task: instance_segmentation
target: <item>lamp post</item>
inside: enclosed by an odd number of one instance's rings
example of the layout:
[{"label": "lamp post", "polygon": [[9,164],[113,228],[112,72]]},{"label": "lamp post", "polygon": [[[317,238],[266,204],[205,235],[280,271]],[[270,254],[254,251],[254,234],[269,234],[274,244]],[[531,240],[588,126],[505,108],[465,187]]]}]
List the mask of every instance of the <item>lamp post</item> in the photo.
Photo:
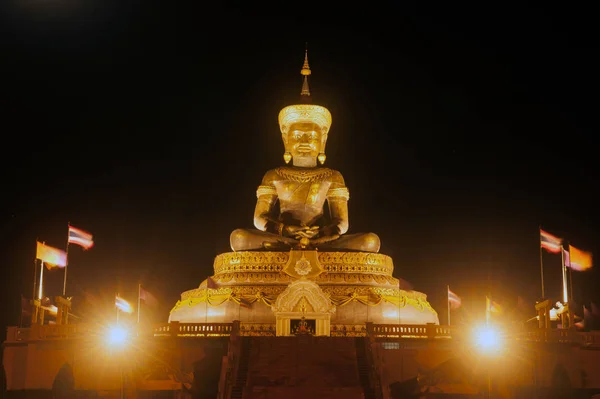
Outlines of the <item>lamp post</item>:
[{"label": "lamp post", "polygon": [[120,382],[120,399],[124,399],[124,386],[123,365],[123,361],[124,357],[123,353],[129,343],[129,332],[126,328],[118,324],[111,327],[106,331],[106,335],[105,337],[108,348],[112,351],[118,353],[119,372]]},{"label": "lamp post", "polygon": [[491,366],[490,364],[491,360],[499,355],[504,348],[504,339],[500,331],[495,326],[485,323],[487,324],[474,330],[473,338],[475,346],[479,354],[485,358],[486,362],[486,389],[487,393],[486,397],[489,399],[491,396],[492,387],[491,386],[491,374],[490,370]]}]

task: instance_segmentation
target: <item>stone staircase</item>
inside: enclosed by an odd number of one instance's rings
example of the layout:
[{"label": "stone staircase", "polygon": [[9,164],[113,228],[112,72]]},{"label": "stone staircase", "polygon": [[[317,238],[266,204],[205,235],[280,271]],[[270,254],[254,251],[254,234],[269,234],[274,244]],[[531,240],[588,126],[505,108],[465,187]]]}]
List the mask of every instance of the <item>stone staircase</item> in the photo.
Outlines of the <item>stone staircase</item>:
[{"label": "stone staircase", "polygon": [[231,395],[231,399],[304,399],[313,397],[323,399],[377,399],[369,381],[369,366],[364,338],[344,337],[316,337],[307,335],[305,336],[275,337],[242,337],[242,342],[238,373]]},{"label": "stone staircase", "polygon": [[237,377],[231,392],[231,399],[243,399],[243,393],[247,383],[247,379],[249,366],[250,355],[251,345],[251,341],[250,337],[240,337],[241,343],[241,350],[238,368]]},{"label": "stone staircase", "polygon": [[374,388],[371,387],[370,380],[370,368],[367,356],[366,348],[367,342],[364,337],[357,337],[355,339],[356,357],[358,370],[359,380],[364,392],[364,399],[377,399],[377,397]]}]

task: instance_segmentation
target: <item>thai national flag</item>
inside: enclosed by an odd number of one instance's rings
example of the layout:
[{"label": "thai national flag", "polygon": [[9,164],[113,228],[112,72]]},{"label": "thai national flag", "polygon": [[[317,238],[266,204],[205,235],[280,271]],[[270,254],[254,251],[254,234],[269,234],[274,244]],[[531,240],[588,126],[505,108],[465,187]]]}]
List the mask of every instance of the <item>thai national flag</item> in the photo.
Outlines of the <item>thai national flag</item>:
[{"label": "thai national flag", "polygon": [[94,244],[93,240],[93,236],[89,233],[80,229],[76,228],[72,226],[69,226],[68,239],[68,244],[76,244],[82,247],[87,250],[87,249],[91,248]]},{"label": "thai national flag", "polygon": [[459,307],[460,307],[462,302],[460,297],[448,288],[448,300],[450,304],[451,307],[455,309]]},{"label": "thai national flag", "polygon": [[540,230],[540,243],[541,247],[552,253],[561,253],[561,247],[563,240],[560,238],[556,237],[549,233],[541,229]]},{"label": "thai national flag", "polygon": [[117,295],[115,298],[115,305],[117,309],[123,312],[128,313],[133,313],[133,308],[126,300],[122,298]]}]

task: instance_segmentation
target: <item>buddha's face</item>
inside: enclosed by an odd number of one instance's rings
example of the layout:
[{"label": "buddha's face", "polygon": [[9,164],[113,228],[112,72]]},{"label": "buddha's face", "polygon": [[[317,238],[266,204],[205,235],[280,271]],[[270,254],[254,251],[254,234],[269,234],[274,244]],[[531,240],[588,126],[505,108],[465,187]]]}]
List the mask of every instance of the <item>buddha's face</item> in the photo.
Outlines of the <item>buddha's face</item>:
[{"label": "buddha's face", "polygon": [[299,158],[309,158],[316,159],[320,152],[324,152],[324,138],[326,138],[321,129],[317,124],[309,122],[299,122],[291,125],[287,133],[287,143],[284,136],[285,147],[287,151],[289,151],[294,159]]}]

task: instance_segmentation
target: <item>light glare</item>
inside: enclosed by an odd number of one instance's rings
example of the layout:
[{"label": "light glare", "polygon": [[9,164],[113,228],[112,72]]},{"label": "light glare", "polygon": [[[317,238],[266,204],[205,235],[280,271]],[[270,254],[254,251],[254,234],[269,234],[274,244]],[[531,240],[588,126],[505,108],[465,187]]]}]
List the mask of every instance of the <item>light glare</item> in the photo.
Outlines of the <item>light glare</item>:
[{"label": "light glare", "polygon": [[117,325],[112,327],[108,329],[107,334],[107,343],[112,346],[123,346],[126,342],[128,337],[128,333],[127,329]]},{"label": "light glare", "polygon": [[502,338],[500,332],[496,329],[492,327],[488,326],[484,326],[477,329],[474,336],[476,344],[479,350],[483,352],[488,353],[496,352],[500,350],[502,346]]}]

